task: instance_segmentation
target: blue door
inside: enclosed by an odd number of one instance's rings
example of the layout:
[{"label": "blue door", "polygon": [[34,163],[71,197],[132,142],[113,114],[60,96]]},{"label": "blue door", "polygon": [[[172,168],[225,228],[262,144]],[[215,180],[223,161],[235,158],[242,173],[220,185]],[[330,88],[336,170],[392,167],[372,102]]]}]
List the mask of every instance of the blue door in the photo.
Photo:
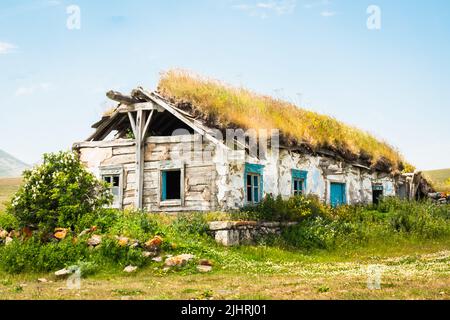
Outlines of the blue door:
[{"label": "blue door", "polygon": [[330,186],[331,191],[330,192],[330,202],[332,207],[335,207],[346,204],[346,185],[343,183],[331,183]]}]

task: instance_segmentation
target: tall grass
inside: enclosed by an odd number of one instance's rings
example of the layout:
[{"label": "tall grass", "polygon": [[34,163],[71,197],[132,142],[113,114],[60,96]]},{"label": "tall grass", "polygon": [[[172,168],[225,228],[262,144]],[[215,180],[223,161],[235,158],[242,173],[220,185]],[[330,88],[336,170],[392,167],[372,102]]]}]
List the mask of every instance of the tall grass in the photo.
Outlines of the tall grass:
[{"label": "tall grass", "polygon": [[260,95],[243,88],[233,87],[216,80],[203,77],[184,70],[171,70],[162,74],[159,84],[158,89],[161,94],[179,102],[187,102],[205,117],[212,117],[220,122],[224,126],[237,126],[244,129],[279,129],[285,137],[298,143],[305,143],[314,148],[328,147],[365,158],[370,157],[374,166],[378,161],[389,162],[393,170],[403,169],[406,164],[399,152],[387,143],[379,140],[370,134],[354,127],[343,123],[331,117],[302,109],[291,103],[264,95]]}]

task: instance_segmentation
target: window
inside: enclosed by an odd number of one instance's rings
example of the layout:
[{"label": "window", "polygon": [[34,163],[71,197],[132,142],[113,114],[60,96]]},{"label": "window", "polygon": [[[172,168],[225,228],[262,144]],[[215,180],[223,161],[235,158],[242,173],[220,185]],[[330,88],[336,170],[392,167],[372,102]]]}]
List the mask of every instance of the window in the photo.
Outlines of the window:
[{"label": "window", "polygon": [[162,178],[162,190],[161,199],[162,201],[175,200],[181,200],[181,170],[169,170],[161,172]]},{"label": "window", "polygon": [[263,172],[264,166],[255,164],[250,164],[246,163],[245,166],[245,176],[244,174],[245,184],[246,202],[249,204],[256,204],[260,202],[262,198],[263,194]]},{"label": "window", "polygon": [[383,196],[383,189],[384,191],[383,185],[379,184],[374,184],[373,187],[373,192],[372,190],[373,196],[373,204],[378,205]]},{"label": "window", "polygon": [[103,174],[102,177],[103,181],[104,181],[109,185],[109,189],[113,196],[113,207],[118,208],[122,207],[121,206],[121,190],[120,186],[121,176],[120,174]]},{"label": "window", "polygon": [[299,195],[303,195],[306,191],[306,187],[307,171],[298,170],[296,169],[292,169],[292,194],[295,196]]},{"label": "window", "polygon": [[247,182],[247,202],[250,203],[256,203],[260,202],[260,177],[258,174],[248,173],[246,178]]},{"label": "window", "polygon": [[303,189],[304,180],[302,179],[294,178],[293,181],[293,192],[294,196],[303,195],[304,192]]}]

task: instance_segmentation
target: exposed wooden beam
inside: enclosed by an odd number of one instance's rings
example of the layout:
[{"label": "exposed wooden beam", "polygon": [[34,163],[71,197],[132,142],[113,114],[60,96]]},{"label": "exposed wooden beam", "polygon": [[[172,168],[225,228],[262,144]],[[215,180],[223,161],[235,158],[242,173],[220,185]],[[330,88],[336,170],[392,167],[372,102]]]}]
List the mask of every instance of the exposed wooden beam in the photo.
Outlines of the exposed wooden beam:
[{"label": "exposed wooden beam", "polygon": [[151,121],[154,114],[155,110],[151,110],[150,114],[147,119],[142,133],[141,140],[142,141],[144,141],[146,135]]},{"label": "exposed wooden beam", "polygon": [[143,201],[143,184],[144,162],[144,149],[145,143],[143,143],[142,138],[145,120],[145,114],[142,110],[138,110],[136,117],[136,126],[135,124],[136,130],[135,138],[136,144],[136,188],[135,209],[142,209]]},{"label": "exposed wooden beam", "polygon": [[136,99],[131,96],[125,95],[119,92],[113,91],[112,90],[108,92],[107,91],[106,95],[109,99],[128,105],[134,104],[139,102],[140,101]]},{"label": "exposed wooden beam", "polygon": [[110,118],[106,120],[101,124],[98,127],[94,133],[85,140],[87,141],[98,140],[105,136],[104,132],[107,131],[106,135],[113,130],[112,129],[112,125],[119,115],[118,113],[114,113]]},{"label": "exposed wooden beam", "polygon": [[147,111],[155,110],[159,112],[164,112],[164,108],[161,107],[152,102],[147,102],[143,103],[137,103],[129,105],[123,105],[118,108],[118,112],[122,113],[135,112],[139,111],[140,110],[149,110]]},{"label": "exposed wooden beam", "polygon": [[134,120],[133,116],[131,112],[128,112],[128,117],[130,121],[130,123],[134,136],[137,137],[136,125],[135,118]]}]

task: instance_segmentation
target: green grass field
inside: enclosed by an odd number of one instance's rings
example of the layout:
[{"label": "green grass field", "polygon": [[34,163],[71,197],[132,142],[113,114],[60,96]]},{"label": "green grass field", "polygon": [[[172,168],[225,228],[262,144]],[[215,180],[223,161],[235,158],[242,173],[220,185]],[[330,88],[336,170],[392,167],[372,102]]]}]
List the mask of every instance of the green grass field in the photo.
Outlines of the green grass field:
[{"label": "green grass field", "polygon": [[[201,247],[204,252],[214,252],[222,261],[215,263],[211,273],[203,274],[189,269],[178,271],[165,271],[156,263],[140,268],[135,274],[124,274],[121,267],[112,267],[104,269],[93,275],[81,280],[81,287],[77,289],[69,289],[65,280],[58,280],[53,273],[29,273],[13,274],[0,271],[0,299],[95,299],[228,299],[284,299],[288,300],[299,299],[450,299],[450,239],[443,238],[438,240],[404,241],[396,239],[367,247],[354,247],[350,249],[340,249],[332,252],[323,250],[310,252],[264,245],[225,248],[210,242],[210,246]],[[0,199],[8,199],[20,184],[20,179],[2,179],[0,183]],[[375,267],[381,274],[380,290],[369,289],[370,269]]]},{"label": "green grass field", "polygon": [[437,190],[437,191],[442,192],[450,192],[450,169],[443,169],[441,170],[425,171],[424,173],[427,178],[430,179],[433,184]]},{"label": "green grass field", "polygon": [[[279,299],[288,300],[311,299],[450,299],[450,259],[449,242],[429,244],[418,244],[405,247],[395,245],[380,251],[367,250],[351,252],[305,254],[268,247],[247,247],[224,249],[228,255],[236,258],[236,263],[221,267],[214,267],[212,272],[207,274],[165,272],[157,272],[150,266],[130,275],[117,271],[102,272],[82,280],[80,289],[68,289],[65,280],[58,280],[51,274],[27,274],[15,275],[0,273],[0,299],[156,299],[160,300],[173,299],[249,299],[262,300]],[[380,270],[381,281],[379,290],[369,289],[367,283],[370,278],[368,271],[371,265]],[[40,278],[45,278],[47,282],[38,282]]]},{"label": "green grass field", "polygon": [[12,196],[18,189],[21,183],[22,179],[20,178],[0,178],[0,211],[4,210],[5,208],[5,202],[9,201]]}]

